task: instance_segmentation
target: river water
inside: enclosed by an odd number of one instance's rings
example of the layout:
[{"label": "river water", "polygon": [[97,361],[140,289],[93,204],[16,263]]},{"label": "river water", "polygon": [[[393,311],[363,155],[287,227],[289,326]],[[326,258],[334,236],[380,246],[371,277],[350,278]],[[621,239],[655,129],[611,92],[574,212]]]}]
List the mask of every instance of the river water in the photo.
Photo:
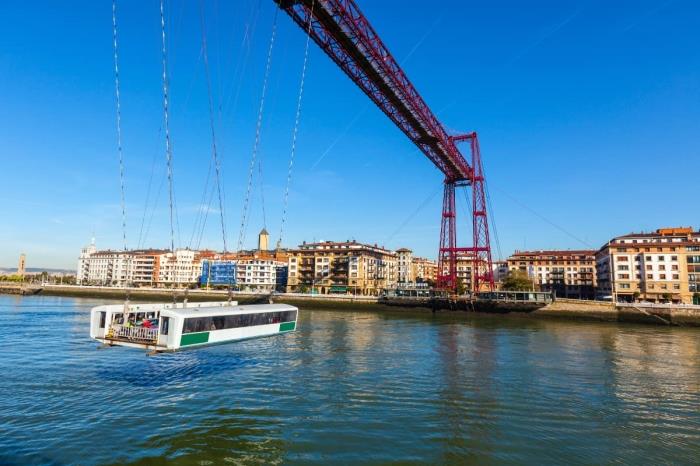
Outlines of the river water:
[{"label": "river water", "polygon": [[69,298],[0,296],[0,464],[128,464],[429,463],[498,463],[543,464],[659,463],[696,464],[700,461],[700,329],[535,320],[523,318],[459,318],[339,311],[301,311],[298,331],[286,335],[152,357],[139,350],[123,348],[100,349],[88,336],[89,308],[104,301]]}]

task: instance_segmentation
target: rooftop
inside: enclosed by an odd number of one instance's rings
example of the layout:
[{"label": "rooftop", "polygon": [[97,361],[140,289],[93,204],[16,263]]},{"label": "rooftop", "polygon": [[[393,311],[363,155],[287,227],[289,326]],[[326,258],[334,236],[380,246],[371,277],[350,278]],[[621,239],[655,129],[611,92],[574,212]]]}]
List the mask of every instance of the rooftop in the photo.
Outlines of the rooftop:
[{"label": "rooftop", "polygon": [[522,251],[516,250],[511,257],[516,256],[567,256],[590,255],[594,255],[596,250],[542,250]]}]

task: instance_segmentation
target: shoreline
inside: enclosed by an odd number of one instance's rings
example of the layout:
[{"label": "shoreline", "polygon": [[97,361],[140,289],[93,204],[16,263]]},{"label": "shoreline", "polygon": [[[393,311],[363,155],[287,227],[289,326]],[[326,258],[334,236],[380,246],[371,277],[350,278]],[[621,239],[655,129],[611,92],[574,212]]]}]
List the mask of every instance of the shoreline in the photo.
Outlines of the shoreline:
[{"label": "shoreline", "polygon": [[[700,327],[700,306],[636,305],[565,299],[556,299],[551,303],[537,307],[525,307],[510,303],[484,302],[443,302],[437,305],[435,301],[405,301],[393,302],[370,296],[287,294],[263,294],[232,292],[232,299],[242,304],[268,303],[271,297],[275,302],[293,305],[306,309],[321,310],[325,309],[336,310],[376,311],[394,314],[400,313],[452,315],[459,316],[476,316],[480,315],[542,319],[563,319],[572,321],[638,323],[669,326],[687,326]],[[175,290],[144,288],[123,288],[63,285],[28,286],[0,284],[0,294],[44,295],[123,300],[128,296],[131,301],[161,302],[182,301],[186,298],[191,302],[214,301],[224,301],[228,299],[228,291],[210,290]]]}]

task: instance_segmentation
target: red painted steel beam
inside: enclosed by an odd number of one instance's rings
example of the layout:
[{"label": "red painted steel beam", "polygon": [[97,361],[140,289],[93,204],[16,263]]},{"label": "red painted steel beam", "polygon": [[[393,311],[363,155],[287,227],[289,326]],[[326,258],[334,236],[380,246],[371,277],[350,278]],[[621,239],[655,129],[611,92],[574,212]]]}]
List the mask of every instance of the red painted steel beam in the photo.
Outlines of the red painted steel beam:
[{"label": "red painted steel beam", "polygon": [[309,30],[310,36],[317,44],[415,144],[444,174],[448,182],[472,181],[473,173],[472,167],[457,147],[455,138],[450,136],[429,108],[353,0],[274,0],[304,31]]}]

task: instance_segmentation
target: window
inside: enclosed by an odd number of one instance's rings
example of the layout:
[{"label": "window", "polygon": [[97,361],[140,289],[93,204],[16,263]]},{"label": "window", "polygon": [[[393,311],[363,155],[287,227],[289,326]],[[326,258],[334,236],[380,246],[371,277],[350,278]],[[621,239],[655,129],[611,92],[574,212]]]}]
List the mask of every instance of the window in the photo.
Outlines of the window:
[{"label": "window", "polygon": [[674,290],[680,290],[680,284],[674,284],[673,287]]},{"label": "window", "polygon": [[618,270],[625,271],[629,270],[629,266],[627,265],[618,265]]},{"label": "window", "polygon": [[665,270],[665,265],[661,264],[659,266],[659,270]]},{"label": "window", "polygon": [[679,270],[679,268],[677,264],[675,264],[671,266],[672,271],[673,270],[677,270],[675,271]]},{"label": "window", "polygon": [[658,255],[658,259],[659,261],[663,261],[665,260],[665,256],[661,255],[659,257]]},{"label": "window", "polygon": [[629,274],[619,274],[619,279],[629,279]]},{"label": "window", "polygon": [[678,260],[678,256],[671,256],[671,260],[670,258],[671,261],[676,261]]},{"label": "window", "polygon": [[630,284],[626,283],[623,283],[619,285],[619,288],[622,289],[630,289]]},{"label": "window", "polygon": [[648,261],[652,261],[652,256],[646,256],[645,260]]},{"label": "window", "polygon": [[161,328],[160,333],[163,335],[168,335],[169,329],[169,322],[170,318],[168,317],[162,317],[161,324]]},{"label": "window", "polygon": [[673,274],[673,280],[679,280],[679,274]]},{"label": "window", "polygon": [[646,270],[651,271],[652,269],[652,265],[646,265]]},{"label": "window", "polygon": [[101,329],[105,328],[106,320],[106,312],[101,310],[100,315],[99,328]]},{"label": "window", "polygon": [[616,259],[618,259],[618,261],[628,261],[628,257],[626,256],[620,256]]},{"label": "window", "polygon": [[666,274],[660,274],[659,277],[660,280],[665,280],[666,278]]},{"label": "window", "polygon": [[278,323],[289,322],[296,320],[296,311],[281,311],[279,312],[272,312],[249,314],[242,314],[222,316],[189,318],[185,319],[183,329],[183,333],[192,333],[219,330],[252,326],[266,325]]},{"label": "window", "polygon": [[653,280],[653,274],[647,274],[647,279],[649,280]]},{"label": "window", "polygon": [[667,289],[667,284],[661,284],[661,289]]}]

